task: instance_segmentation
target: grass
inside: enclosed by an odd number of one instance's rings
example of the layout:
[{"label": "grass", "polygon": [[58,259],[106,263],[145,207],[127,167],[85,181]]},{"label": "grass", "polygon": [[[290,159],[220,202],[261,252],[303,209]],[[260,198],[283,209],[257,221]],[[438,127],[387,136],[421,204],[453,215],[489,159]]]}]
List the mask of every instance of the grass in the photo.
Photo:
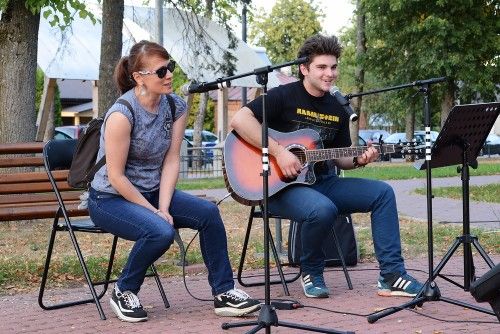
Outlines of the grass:
[{"label": "grass", "polygon": [[[34,291],[39,288],[51,221],[41,221],[3,223],[0,227],[0,295]],[[84,285],[79,264],[76,259],[72,246],[66,233],[58,233],[52,266],[49,288],[71,286],[80,286]],[[249,208],[233,202],[221,203],[220,209],[227,230],[229,255],[234,271],[238,265],[244,237]],[[101,278],[107,263],[106,255],[111,243],[110,235],[91,235],[83,233],[78,235],[79,245],[86,256],[89,269],[93,276]],[[401,220],[401,234],[404,254],[406,258],[424,257],[427,253],[427,236],[425,223],[409,220]],[[374,261],[374,257],[369,214],[354,214],[353,217],[362,261]],[[264,260],[255,253],[262,252],[263,244],[262,224],[256,223],[252,231],[245,269],[262,268]],[[436,225],[434,229],[435,241],[435,256],[443,255],[455,238],[461,234],[461,227],[453,225]],[[176,265],[179,260],[179,249],[175,243],[170,249],[157,263],[158,271],[163,276],[179,276],[182,272],[180,267]],[[476,234],[485,250],[491,254],[500,254],[500,233],[476,229],[472,229],[472,233]],[[115,278],[123,266],[132,245],[131,242],[120,240],[113,274]],[[187,259],[189,264],[202,264],[202,258],[197,239],[189,249]],[[184,229],[180,231],[184,242],[188,242],[195,235],[194,231]],[[287,241],[289,221],[282,221],[283,237]],[[190,267],[190,272],[203,271],[204,265]],[[270,228],[274,233],[274,226]]]},{"label": "grass", "polygon": [[[354,177],[359,177],[382,180],[395,180],[419,178],[426,178],[426,170],[418,170],[409,163],[390,163],[378,162],[359,169],[345,171],[345,176]],[[470,176],[489,175],[493,175],[500,174],[500,160],[481,160],[477,169],[470,169]],[[457,176],[461,175],[457,171],[457,166],[449,166],[432,169],[432,177],[448,177]]]},{"label": "grass", "polygon": [[[491,184],[480,186],[469,186],[469,199],[473,201],[487,202],[496,203],[500,203],[500,184]],[[439,197],[444,197],[456,199],[462,199],[462,187],[439,187],[437,188],[433,188],[432,192],[434,196]],[[416,194],[426,195],[426,188],[419,188],[414,190]]]},{"label": "grass", "polygon": [[[24,222],[1,222],[0,227],[0,295],[38,290],[45,259],[51,221],[36,220]],[[81,270],[67,233],[58,233],[52,264],[49,287],[83,285]],[[235,270],[239,262],[246,226],[249,208],[233,202],[226,202],[221,204],[220,208],[227,232],[229,256]],[[91,275],[100,278],[107,264],[107,252],[111,245],[110,235],[91,235],[83,233],[78,236],[81,249],[86,258]],[[384,163],[380,162],[360,169],[345,172],[346,176],[352,176],[387,180],[396,179],[421,178],[425,177],[425,171],[418,171],[407,163]],[[427,255],[427,232],[425,223],[404,219],[401,223],[401,236],[404,256],[408,258],[422,257]],[[354,214],[353,218],[362,261],[374,261],[373,245],[371,234],[369,214]],[[448,225],[435,225],[433,229],[435,239],[434,250],[436,256],[443,255],[456,237],[462,234],[462,226]],[[254,255],[263,250],[262,224],[254,224],[245,269],[262,268],[264,259]],[[175,242],[170,250],[156,263],[161,276],[178,276],[182,274],[182,269],[176,265],[179,261],[179,250]],[[472,233],[478,236],[482,246],[491,254],[500,254],[500,233],[496,231],[488,231],[472,228]],[[223,178],[213,178],[180,180],[179,188],[183,190],[225,188]],[[471,187],[471,200],[498,202],[500,185],[496,184],[483,187]],[[482,160],[477,170],[471,169],[470,176],[500,174],[500,160]],[[115,278],[123,266],[132,245],[130,241],[119,241],[113,274]],[[202,264],[202,259],[197,240],[188,251],[187,259],[189,264]],[[433,177],[457,176],[456,166],[433,169]],[[445,189],[437,188],[433,190],[435,196],[461,196],[461,188]],[[186,243],[195,235],[194,231],[183,229],[180,233]],[[284,240],[287,240],[288,224],[286,220],[282,223]],[[190,270],[204,270],[202,265]]]},{"label": "grass", "polygon": [[[359,169],[344,171],[345,176],[354,177],[359,177],[382,180],[395,180],[421,178],[426,178],[426,170],[416,170],[411,163],[397,162],[378,162]],[[177,187],[182,190],[205,189],[225,188],[225,184],[222,177],[216,178],[180,179]],[[493,175],[500,174],[500,160],[496,159],[484,159],[480,161],[477,169],[470,169],[470,176],[489,175]],[[446,177],[459,176],[457,170],[457,166],[450,166],[446,167],[436,168],[432,170],[432,177]]]}]

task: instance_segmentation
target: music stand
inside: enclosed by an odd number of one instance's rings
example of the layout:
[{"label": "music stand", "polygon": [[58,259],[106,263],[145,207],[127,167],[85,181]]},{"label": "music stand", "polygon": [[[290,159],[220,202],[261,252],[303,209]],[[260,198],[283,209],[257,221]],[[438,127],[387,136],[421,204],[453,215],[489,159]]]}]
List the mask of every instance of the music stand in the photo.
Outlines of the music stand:
[{"label": "music stand", "polygon": [[[368,322],[372,323],[381,318],[407,308],[422,304],[427,301],[436,301],[441,300],[456,305],[479,311],[487,314],[496,315],[492,311],[466,303],[441,296],[439,289],[433,280],[438,276],[468,291],[475,278],[472,258],[471,243],[475,247],[491,269],[494,264],[480,245],[476,236],[470,235],[469,192],[469,167],[477,164],[477,157],[480,152],[489,132],[493,126],[500,113],[500,102],[469,105],[461,105],[453,107],[442,129],[431,150],[430,158],[416,168],[422,170],[427,169],[428,176],[432,168],[461,164],[460,170],[462,183],[463,211],[463,234],[458,237],[435,269],[433,269],[432,260],[433,255],[432,227],[429,228],[429,277],[423,288],[413,300],[400,306],[376,313],[368,317]],[[464,286],[460,285],[440,273],[448,261],[462,243],[464,247]],[[428,199],[432,198],[430,182],[430,177],[428,177],[427,193]],[[432,203],[428,201],[428,208],[429,218],[432,218]]]}]

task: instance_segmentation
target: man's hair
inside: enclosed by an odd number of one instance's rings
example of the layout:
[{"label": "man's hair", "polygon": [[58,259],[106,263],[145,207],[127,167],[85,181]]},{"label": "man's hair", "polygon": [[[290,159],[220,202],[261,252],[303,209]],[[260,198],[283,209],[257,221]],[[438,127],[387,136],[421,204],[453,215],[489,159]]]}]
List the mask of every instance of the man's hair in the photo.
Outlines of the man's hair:
[{"label": "man's hair", "polygon": [[[315,56],[322,55],[334,55],[337,59],[340,57],[342,49],[337,37],[333,35],[331,36],[324,36],[320,34],[317,34],[312,36],[305,40],[298,52],[297,58],[305,57],[309,57],[308,62],[304,64],[308,68]],[[299,76],[300,80],[304,80],[304,76],[299,69]]]}]

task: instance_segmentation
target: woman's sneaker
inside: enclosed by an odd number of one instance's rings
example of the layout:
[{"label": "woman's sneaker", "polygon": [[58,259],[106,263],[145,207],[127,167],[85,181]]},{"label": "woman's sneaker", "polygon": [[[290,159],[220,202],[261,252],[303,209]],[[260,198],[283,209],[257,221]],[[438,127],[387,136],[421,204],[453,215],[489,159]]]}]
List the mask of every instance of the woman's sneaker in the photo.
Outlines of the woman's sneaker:
[{"label": "woman's sneaker", "polygon": [[248,294],[241,290],[237,289],[231,289],[224,293],[218,295],[214,297],[214,303],[215,313],[220,316],[242,316],[251,313],[260,309],[260,301],[251,298]]},{"label": "woman's sneaker", "polygon": [[378,295],[383,296],[398,296],[415,297],[420,290],[422,289],[423,285],[410,275],[406,274],[402,275],[398,274],[393,274],[386,277],[379,277],[378,284]]},{"label": "woman's sneaker", "polygon": [[323,275],[312,276],[312,275],[304,273],[301,277],[301,284],[304,290],[305,296],[312,298],[325,298],[329,297],[330,292],[326,285],[324,280]]},{"label": "woman's sneaker", "polygon": [[118,317],[120,320],[130,322],[137,322],[146,321],[148,318],[147,314],[144,310],[138,298],[135,294],[130,291],[121,292],[115,284],[110,301],[110,304],[113,311]]}]

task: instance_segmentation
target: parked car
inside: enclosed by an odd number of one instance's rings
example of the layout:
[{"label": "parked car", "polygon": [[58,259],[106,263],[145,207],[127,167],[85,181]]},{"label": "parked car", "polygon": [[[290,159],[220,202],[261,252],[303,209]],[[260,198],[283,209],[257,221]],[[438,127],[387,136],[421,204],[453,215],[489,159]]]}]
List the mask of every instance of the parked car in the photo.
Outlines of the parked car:
[{"label": "parked car", "polygon": [[60,126],[55,128],[54,130],[54,134],[53,138],[56,139],[77,139],[82,135],[84,131],[87,126],[85,125],[74,125],[70,126]]},{"label": "parked car", "polygon": [[[202,130],[202,153],[203,165],[208,164],[212,164],[213,162],[214,152],[212,148],[219,143],[218,137],[213,133],[206,130]],[[193,143],[194,131],[193,129],[185,129],[184,140],[187,141],[188,151],[188,166],[191,167],[192,165],[192,150],[188,149],[194,147]]]},{"label": "parked car", "polygon": [[[406,138],[406,133],[401,132],[397,132],[390,135],[384,140],[384,143],[388,144],[392,144],[405,143],[409,141]],[[425,131],[415,131],[412,140],[413,141],[420,145],[425,145]],[[389,154],[385,154],[381,160],[388,161],[392,158],[402,158],[402,154],[399,152]],[[431,143],[435,142],[437,138],[439,133],[436,131],[431,131]],[[426,155],[422,153],[418,158],[422,158]]]},{"label": "parked car", "polygon": [[500,136],[492,133],[488,135],[486,139],[483,147],[482,152],[483,155],[487,155],[500,154]]},{"label": "parked car", "polygon": [[366,142],[370,140],[373,142],[378,142],[380,138],[380,136],[382,136],[382,140],[385,140],[390,134],[390,133],[384,130],[372,129],[362,129],[360,130],[359,131],[359,136],[361,136]]}]

